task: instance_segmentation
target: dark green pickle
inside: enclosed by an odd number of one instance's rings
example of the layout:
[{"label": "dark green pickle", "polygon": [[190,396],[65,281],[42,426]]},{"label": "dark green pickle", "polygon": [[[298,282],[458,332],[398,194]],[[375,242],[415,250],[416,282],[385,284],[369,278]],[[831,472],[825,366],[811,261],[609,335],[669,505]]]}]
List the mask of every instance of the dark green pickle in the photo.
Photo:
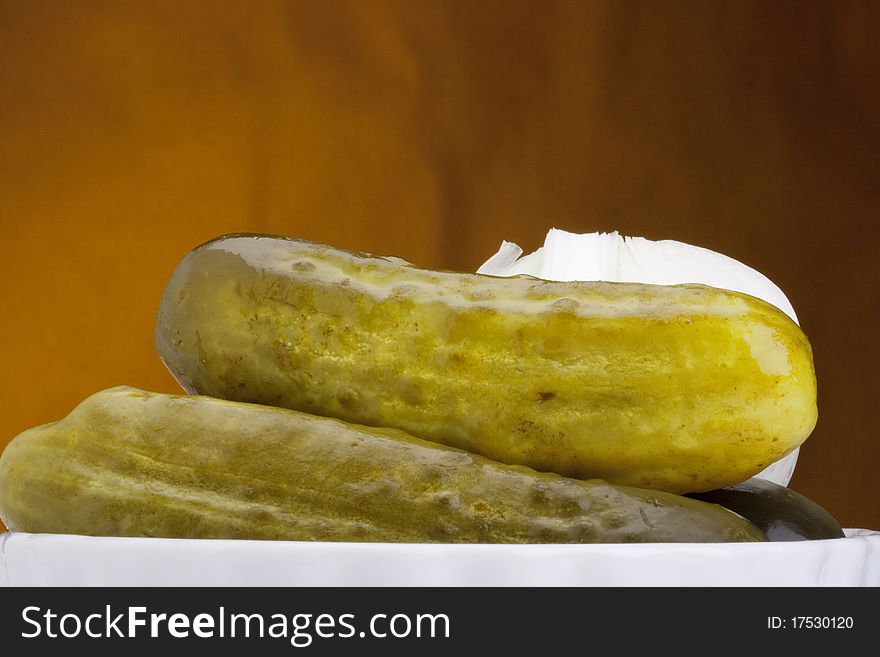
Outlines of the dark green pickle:
[{"label": "dark green pickle", "polygon": [[0,516],[12,531],[112,536],[458,543],[586,543],[763,541],[766,536],[750,522],[718,506],[667,493],[616,486],[600,481],[583,481],[495,462],[483,457],[418,439],[398,430],[372,428],[288,410],[209,398],[162,395],[121,386],[92,395],[63,420],[26,431],[11,442],[0,458]]},{"label": "dark green pickle", "polygon": [[845,534],[836,519],[825,509],[800,493],[770,481],[754,478],[728,488],[688,495],[692,498],[720,505],[748,519],[765,532],[769,540],[773,542],[844,538]]}]

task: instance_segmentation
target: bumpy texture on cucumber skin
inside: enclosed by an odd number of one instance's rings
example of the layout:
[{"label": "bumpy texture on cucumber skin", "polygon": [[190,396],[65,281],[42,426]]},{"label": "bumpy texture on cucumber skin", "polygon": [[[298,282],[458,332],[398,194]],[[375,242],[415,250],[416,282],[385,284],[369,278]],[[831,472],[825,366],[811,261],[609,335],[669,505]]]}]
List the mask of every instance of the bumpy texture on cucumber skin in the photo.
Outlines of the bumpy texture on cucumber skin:
[{"label": "bumpy texture on cucumber skin", "polygon": [[369,428],[286,410],[200,397],[178,397],[120,387],[97,393],[78,406],[65,420],[23,432],[0,455],[0,516],[11,530],[113,536],[274,539],[339,541],[528,543],[533,542],[701,542],[765,540],[754,525],[718,506],[668,494],[571,479],[504,464],[416,438],[397,430]]},{"label": "bumpy texture on cucumber skin", "polygon": [[715,489],[746,480],[802,443],[816,424],[816,385],[810,345],[799,327],[775,307],[747,295],[697,285],[659,286],[622,283],[555,283],[527,277],[505,278],[421,270],[395,258],[374,257],[298,240],[253,236],[232,236],[212,241],[190,252],[178,267],[165,292],[158,319],[157,346],[166,365],[189,392],[279,406],[370,425],[397,427],[419,437],[469,450],[500,461],[570,476],[680,493]]}]

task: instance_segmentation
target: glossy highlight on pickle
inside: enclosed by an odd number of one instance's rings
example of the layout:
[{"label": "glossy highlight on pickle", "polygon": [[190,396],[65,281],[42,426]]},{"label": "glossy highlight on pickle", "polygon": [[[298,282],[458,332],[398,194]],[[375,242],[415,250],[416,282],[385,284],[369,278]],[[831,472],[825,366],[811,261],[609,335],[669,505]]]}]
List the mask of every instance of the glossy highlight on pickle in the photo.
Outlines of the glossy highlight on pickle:
[{"label": "glossy highlight on pickle", "polygon": [[265,236],[237,235],[217,239],[191,251],[177,267],[160,306],[156,336],[160,355],[175,377],[191,393],[278,406],[373,426],[386,426],[502,461],[569,476],[680,493],[716,489],[745,480],[802,444],[816,423],[816,384],[809,342],[799,327],[777,308],[748,295],[699,285],[656,286],[631,283],[549,282],[526,276],[506,278],[419,269],[401,260],[356,253],[304,241]]},{"label": "glossy highlight on pickle", "polygon": [[200,397],[163,395],[120,386],[92,395],[61,421],[28,430],[13,440],[0,457],[0,516],[12,531],[114,536],[388,542],[497,543],[719,542],[767,540],[754,525],[718,506],[670,494],[614,486],[600,481],[581,481],[507,465],[413,437],[397,430],[370,428],[287,410]]}]

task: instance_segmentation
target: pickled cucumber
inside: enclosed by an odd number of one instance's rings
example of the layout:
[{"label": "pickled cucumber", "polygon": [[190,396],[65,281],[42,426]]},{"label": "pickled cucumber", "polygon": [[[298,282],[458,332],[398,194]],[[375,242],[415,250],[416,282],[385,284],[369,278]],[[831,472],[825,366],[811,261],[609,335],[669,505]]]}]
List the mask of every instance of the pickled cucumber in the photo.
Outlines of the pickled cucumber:
[{"label": "pickled cucumber", "polygon": [[753,478],[739,484],[719,490],[690,494],[692,498],[720,505],[750,520],[764,532],[769,540],[775,542],[845,538],[845,533],[835,518],[825,509],[805,496],[789,488],[761,479]]},{"label": "pickled cucumber", "polygon": [[286,410],[199,397],[166,396],[120,386],[91,396],[62,421],[28,430],[13,440],[0,457],[0,516],[12,531],[120,536],[414,542],[697,542],[765,540],[753,524],[717,506],[670,494],[617,487],[601,482],[586,482],[501,464],[452,448],[414,438],[398,430],[369,428]]},{"label": "pickled cucumber", "polygon": [[159,310],[156,338],[161,358],[187,391],[231,400],[263,403],[373,426],[396,427],[414,435],[505,462],[584,479],[599,478],[618,484],[680,493],[716,489],[745,480],[803,443],[817,422],[816,385],[810,344],[800,328],[777,308],[750,296],[699,285],[658,286],[629,283],[548,282],[526,276],[505,278],[419,269],[397,258],[375,257],[293,239],[239,235],[217,239],[190,252],[176,268]]}]

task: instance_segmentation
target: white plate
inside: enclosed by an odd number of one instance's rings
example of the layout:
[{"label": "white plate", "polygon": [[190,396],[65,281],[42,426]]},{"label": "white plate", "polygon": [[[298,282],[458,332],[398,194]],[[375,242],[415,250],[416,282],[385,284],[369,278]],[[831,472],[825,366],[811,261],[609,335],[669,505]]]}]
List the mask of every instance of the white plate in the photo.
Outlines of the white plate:
[{"label": "white plate", "polygon": [[1,586],[880,586],[880,532],[848,528],[845,539],[774,543],[581,545],[469,545],[324,543],[261,541],[117,538],[17,533],[0,534],[3,569],[0,573]]}]

